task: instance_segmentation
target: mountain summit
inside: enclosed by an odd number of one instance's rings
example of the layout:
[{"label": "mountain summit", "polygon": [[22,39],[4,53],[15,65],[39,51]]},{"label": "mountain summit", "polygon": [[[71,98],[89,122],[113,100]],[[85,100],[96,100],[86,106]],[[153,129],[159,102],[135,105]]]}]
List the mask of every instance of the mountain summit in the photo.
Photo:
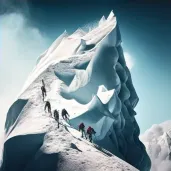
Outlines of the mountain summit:
[{"label": "mountain summit", "polygon": [[[39,58],[35,67],[26,82],[18,98],[8,110],[5,127],[6,136],[4,146],[3,162],[1,167],[1,171],[78,171],[105,171],[120,171],[137,170],[146,171],[150,171],[150,160],[147,154],[144,146],[139,139],[140,130],[135,118],[136,113],[134,109],[137,104],[139,99],[133,86],[130,72],[126,64],[121,44],[121,36],[113,10],[107,18],[103,17],[97,27],[88,32],[79,29],[71,35],[65,31]],[[81,138],[81,134],[78,130],[78,125],[83,122],[86,129],[90,126],[96,131],[92,143],[85,139]],[[54,118],[53,112],[56,108],[60,113],[64,107],[70,116],[69,121],[65,121],[60,115],[59,120],[59,129],[57,122]],[[52,114],[44,111],[45,101],[49,101],[51,106],[50,110]],[[43,82],[43,90],[45,95],[45,89],[47,94],[43,102],[41,88]]]}]

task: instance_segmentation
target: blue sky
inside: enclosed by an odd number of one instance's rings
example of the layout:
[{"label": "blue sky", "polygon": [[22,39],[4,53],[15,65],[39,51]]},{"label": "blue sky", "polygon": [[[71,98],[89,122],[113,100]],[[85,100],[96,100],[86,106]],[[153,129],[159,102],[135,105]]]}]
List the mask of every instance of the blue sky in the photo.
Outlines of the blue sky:
[{"label": "blue sky", "polygon": [[[171,10],[170,12],[171,4],[163,1],[156,1],[155,5],[152,1],[109,1],[92,1],[95,3],[90,3],[90,1],[80,4],[76,1],[73,3],[63,3],[64,1],[53,2],[44,0],[40,1],[28,1],[28,3],[15,4],[11,3],[1,5],[0,12],[0,35],[0,78],[1,82],[0,86],[1,120],[4,120],[6,111],[21,89],[29,73],[33,68],[37,58],[65,29],[70,33],[80,27],[84,26],[88,23],[93,23],[100,19],[102,15],[107,16],[112,9],[113,9],[118,19],[119,24],[123,41],[124,51],[130,55],[134,65],[131,71],[134,85],[139,96],[140,100],[136,108],[137,114],[136,118],[140,127],[142,133],[153,124],[162,122],[170,119],[171,115],[170,105],[171,99],[171,56],[170,58],[171,50]],[[5,11],[7,15],[3,15]]]}]

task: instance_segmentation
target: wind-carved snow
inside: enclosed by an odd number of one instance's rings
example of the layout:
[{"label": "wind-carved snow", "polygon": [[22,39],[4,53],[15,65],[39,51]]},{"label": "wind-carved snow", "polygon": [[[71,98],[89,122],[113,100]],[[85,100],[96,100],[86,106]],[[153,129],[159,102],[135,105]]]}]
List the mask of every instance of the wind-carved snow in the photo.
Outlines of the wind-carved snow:
[{"label": "wind-carved snow", "polygon": [[107,19],[107,21],[113,20],[114,16],[115,16],[113,12],[114,11],[111,11]]},{"label": "wind-carved snow", "polygon": [[99,23],[99,25],[103,24],[106,20],[104,15],[100,20]]},{"label": "wind-carved snow", "polygon": [[[79,29],[70,36],[65,31],[39,58],[36,66],[26,82],[19,96],[19,98],[10,109],[6,121],[6,140],[4,148],[4,161],[0,170],[7,171],[16,170],[18,171],[23,170],[27,171],[34,170],[50,170],[54,171],[58,170],[65,171],[89,170],[93,171],[114,170],[128,170],[135,171],[135,167],[142,171],[150,171],[150,161],[143,145],[138,138],[140,131],[134,116],[137,113],[133,110],[137,104],[139,99],[133,86],[130,72],[126,65],[121,44],[121,37],[114,13],[112,11],[106,21],[103,17],[99,25],[91,31],[87,33]],[[64,107],[70,115],[70,119],[69,123],[64,122],[60,117],[61,126],[57,130],[57,123],[49,114],[44,112],[44,105],[41,94],[41,80],[44,79],[47,92],[47,96],[45,100],[49,100],[52,106],[52,110],[57,109],[61,111]],[[81,138],[81,134],[78,130],[78,125],[83,121],[86,127],[91,126],[96,130],[96,136],[92,139],[96,146]],[[21,106],[16,104],[21,101]],[[37,163],[41,161],[41,166]],[[12,147],[17,144],[16,148]]]},{"label": "wind-carved snow", "polygon": [[80,38],[86,35],[86,32],[85,32],[80,28],[76,30],[73,34],[68,37],[70,38]]},{"label": "wind-carved snow", "polygon": [[145,145],[148,153],[152,162],[152,166],[151,171],[170,171],[171,169],[171,122],[170,120],[163,123],[156,125],[154,125],[149,129],[142,135],[140,137],[142,141]]}]

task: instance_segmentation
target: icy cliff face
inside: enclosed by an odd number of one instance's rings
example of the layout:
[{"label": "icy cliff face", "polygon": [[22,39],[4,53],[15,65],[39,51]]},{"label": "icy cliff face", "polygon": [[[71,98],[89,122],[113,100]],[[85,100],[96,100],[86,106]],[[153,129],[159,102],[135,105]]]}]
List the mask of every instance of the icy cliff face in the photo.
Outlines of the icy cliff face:
[{"label": "icy cliff face", "polygon": [[[144,146],[140,141],[138,137],[140,132],[138,125],[134,117],[136,113],[134,109],[137,104],[139,99],[133,86],[130,72],[126,65],[121,44],[121,37],[115,16],[112,11],[108,18],[102,17],[98,26],[91,31],[87,33],[80,29],[76,30],[72,35],[68,35],[66,31],[51,45],[49,49],[42,54],[37,61],[37,64],[27,80],[19,97],[10,108],[7,117],[5,126],[6,132],[6,141],[4,147],[4,161],[1,169],[4,170],[51,170],[104,170],[130,169],[131,171],[136,170],[117,158],[111,155],[111,153],[117,156],[142,171],[150,171],[150,161]],[[66,131],[63,127],[59,129],[56,128],[56,122],[48,114],[43,111],[44,107],[44,103],[42,100],[40,87],[42,78],[46,83],[47,95],[46,100],[49,100],[52,106],[52,110],[66,108],[70,116],[70,125],[65,125]],[[95,129],[97,133],[93,140],[97,147],[92,147],[89,143],[79,138],[80,134],[77,130],[80,122],[84,122],[86,127],[91,126]],[[118,162],[123,164],[118,166],[114,165]],[[101,152],[95,148],[101,147]],[[42,164],[40,161],[49,161]],[[61,118],[60,122],[66,124]]]},{"label": "icy cliff face", "polygon": [[141,134],[141,139],[145,145],[148,153],[152,162],[152,166],[151,171],[170,171],[171,169],[171,120],[163,123],[162,124],[154,125],[149,129],[142,135]]}]

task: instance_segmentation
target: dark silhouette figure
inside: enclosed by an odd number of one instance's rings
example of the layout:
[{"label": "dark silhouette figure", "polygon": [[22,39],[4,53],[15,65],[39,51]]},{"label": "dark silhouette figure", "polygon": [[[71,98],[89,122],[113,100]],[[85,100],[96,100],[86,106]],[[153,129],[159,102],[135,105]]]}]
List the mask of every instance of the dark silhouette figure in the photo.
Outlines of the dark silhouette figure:
[{"label": "dark silhouette figure", "polygon": [[44,86],[41,87],[41,88],[43,100],[43,102],[46,95],[46,90]]},{"label": "dark silhouette figure", "polygon": [[70,115],[68,113],[66,110],[67,109],[62,109],[62,117],[65,121],[69,120]]},{"label": "dark silhouette figure", "polygon": [[95,131],[92,127],[89,126],[87,130],[87,134],[89,135],[89,141],[92,142],[92,135],[97,133]]},{"label": "dark silhouette figure", "polygon": [[58,129],[59,127],[59,112],[56,110],[54,110],[54,117],[58,124]]},{"label": "dark silhouette figure", "polygon": [[49,101],[46,101],[44,109],[46,112],[46,108],[48,108],[48,111],[51,115],[51,105]]},{"label": "dark silhouette figure", "polygon": [[79,126],[79,131],[83,132],[82,133],[82,136],[81,136],[83,139],[83,134],[87,140],[85,129],[85,127],[84,123],[81,123]]}]

